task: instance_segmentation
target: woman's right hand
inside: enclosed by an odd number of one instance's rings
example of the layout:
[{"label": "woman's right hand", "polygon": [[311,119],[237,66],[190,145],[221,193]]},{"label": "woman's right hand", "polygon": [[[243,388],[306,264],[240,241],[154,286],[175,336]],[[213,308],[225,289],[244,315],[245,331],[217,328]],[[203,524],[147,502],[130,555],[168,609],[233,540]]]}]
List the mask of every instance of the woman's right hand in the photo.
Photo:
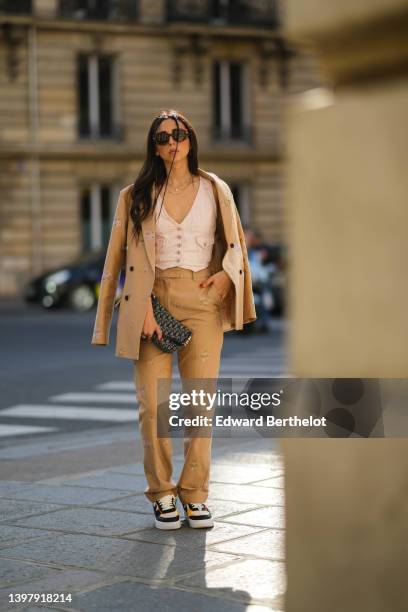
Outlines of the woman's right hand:
[{"label": "woman's right hand", "polygon": [[142,337],[145,336],[149,341],[155,332],[156,332],[159,340],[162,340],[162,333],[161,329],[154,316],[151,302],[149,299],[149,304],[147,312],[145,318],[142,330]]}]

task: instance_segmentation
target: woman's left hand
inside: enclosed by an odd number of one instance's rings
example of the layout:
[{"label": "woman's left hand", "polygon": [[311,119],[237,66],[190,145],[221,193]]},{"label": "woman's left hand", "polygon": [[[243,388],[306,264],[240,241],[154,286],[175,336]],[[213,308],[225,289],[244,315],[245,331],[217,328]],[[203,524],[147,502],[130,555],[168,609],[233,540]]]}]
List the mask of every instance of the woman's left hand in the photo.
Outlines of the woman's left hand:
[{"label": "woman's left hand", "polygon": [[230,278],[224,270],[222,270],[212,275],[198,285],[203,288],[213,284],[218,292],[224,300],[231,288],[233,284],[232,280]]}]

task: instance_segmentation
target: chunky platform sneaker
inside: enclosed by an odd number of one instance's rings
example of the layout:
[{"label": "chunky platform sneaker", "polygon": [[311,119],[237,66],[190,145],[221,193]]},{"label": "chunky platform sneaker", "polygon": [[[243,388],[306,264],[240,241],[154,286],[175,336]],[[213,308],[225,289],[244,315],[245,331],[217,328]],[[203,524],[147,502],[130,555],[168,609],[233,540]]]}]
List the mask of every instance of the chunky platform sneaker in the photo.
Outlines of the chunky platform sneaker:
[{"label": "chunky platform sneaker", "polygon": [[181,523],[180,516],[176,506],[176,499],[173,495],[169,494],[157,500],[153,503],[153,507],[155,515],[155,526],[159,529],[168,530],[181,528]]},{"label": "chunky platform sneaker", "polygon": [[203,503],[186,503],[188,504],[183,504],[185,515],[188,521],[190,527],[194,528],[198,528],[213,527],[214,523],[211,513],[208,507]]}]

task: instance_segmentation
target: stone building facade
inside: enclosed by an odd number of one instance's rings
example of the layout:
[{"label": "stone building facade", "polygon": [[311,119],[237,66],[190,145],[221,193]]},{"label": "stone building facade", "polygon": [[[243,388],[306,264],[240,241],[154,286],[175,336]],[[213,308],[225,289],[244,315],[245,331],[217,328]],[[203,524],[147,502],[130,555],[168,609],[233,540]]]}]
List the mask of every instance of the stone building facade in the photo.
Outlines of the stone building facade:
[{"label": "stone building facade", "polygon": [[82,253],[105,248],[119,189],[134,181],[144,157],[147,130],[153,117],[163,108],[173,107],[188,115],[198,133],[200,167],[218,173],[232,188],[244,223],[262,230],[266,239],[275,243],[285,242],[283,113],[289,89],[309,86],[314,77],[307,53],[293,54],[287,49],[279,31],[279,3],[275,0],[268,2],[227,2],[143,0],[21,0],[0,2],[0,89],[0,195],[1,199],[0,254],[0,295],[18,295],[29,277],[73,260]]}]

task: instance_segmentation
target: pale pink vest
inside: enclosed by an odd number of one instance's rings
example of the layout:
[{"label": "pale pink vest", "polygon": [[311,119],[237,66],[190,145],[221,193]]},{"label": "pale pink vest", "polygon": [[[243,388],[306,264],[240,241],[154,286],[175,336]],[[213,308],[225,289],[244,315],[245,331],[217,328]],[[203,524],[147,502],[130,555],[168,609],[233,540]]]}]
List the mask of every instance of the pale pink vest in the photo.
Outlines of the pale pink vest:
[{"label": "pale pink vest", "polygon": [[156,267],[163,269],[176,266],[197,271],[207,267],[211,261],[216,223],[217,208],[210,180],[200,176],[200,185],[192,207],[181,223],[177,223],[167,212],[164,203],[163,207],[161,193],[157,200],[155,212],[156,218],[156,240],[155,249]]}]

